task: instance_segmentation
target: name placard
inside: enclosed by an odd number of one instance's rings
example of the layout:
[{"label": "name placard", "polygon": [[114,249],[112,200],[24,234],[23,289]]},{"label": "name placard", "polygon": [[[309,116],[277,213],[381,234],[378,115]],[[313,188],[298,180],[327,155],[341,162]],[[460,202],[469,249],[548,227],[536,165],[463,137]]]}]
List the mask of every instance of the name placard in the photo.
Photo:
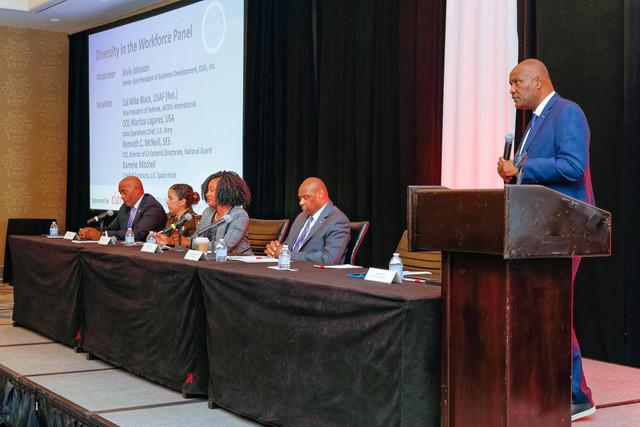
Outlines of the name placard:
[{"label": "name placard", "polygon": [[401,282],[396,272],[383,269],[369,268],[366,275],[364,279],[366,280],[378,282],[383,283],[390,284],[394,282],[397,283],[401,283]]},{"label": "name placard", "polygon": [[72,231],[67,231],[63,237],[64,239],[69,240],[73,240],[77,238],[78,238],[78,234]]},{"label": "name placard", "polygon": [[193,261],[197,261],[203,258],[206,259],[205,252],[196,250],[188,250],[184,257],[184,259]]},{"label": "name placard", "polygon": [[115,237],[111,236],[101,236],[99,240],[98,239],[98,244],[103,245],[116,244],[116,240]]},{"label": "name placard", "polygon": [[158,250],[159,246],[158,244],[150,243],[144,243],[141,249],[141,253],[142,252],[150,253],[161,252]]}]

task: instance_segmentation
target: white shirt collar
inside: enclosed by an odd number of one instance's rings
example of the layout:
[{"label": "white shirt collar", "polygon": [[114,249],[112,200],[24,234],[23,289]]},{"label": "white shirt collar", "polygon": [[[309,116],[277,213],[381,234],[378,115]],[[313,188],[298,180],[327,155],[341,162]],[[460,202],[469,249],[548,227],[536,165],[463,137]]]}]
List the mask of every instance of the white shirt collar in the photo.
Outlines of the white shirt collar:
[{"label": "white shirt collar", "polygon": [[132,208],[135,208],[136,210],[137,211],[141,202],[143,197],[144,197],[144,193],[133,206]]},{"label": "white shirt collar", "polygon": [[550,100],[552,96],[556,94],[556,93],[557,92],[553,91],[552,92],[548,94],[545,98],[537,107],[534,111],[534,114],[539,117]]},{"label": "white shirt collar", "polygon": [[328,202],[327,202],[317,211],[313,214],[313,218],[312,225],[316,222],[322,213],[325,207],[327,206]]}]

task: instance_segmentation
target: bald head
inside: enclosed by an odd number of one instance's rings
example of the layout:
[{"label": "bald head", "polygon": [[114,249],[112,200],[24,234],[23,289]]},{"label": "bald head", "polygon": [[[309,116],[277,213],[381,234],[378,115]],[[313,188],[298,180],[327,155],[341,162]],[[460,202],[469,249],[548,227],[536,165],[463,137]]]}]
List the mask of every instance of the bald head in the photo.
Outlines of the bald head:
[{"label": "bald head", "polygon": [[118,188],[124,204],[129,207],[134,206],[137,202],[144,194],[144,189],[141,181],[138,177],[134,176],[127,176],[120,181]]},{"label": "bald head", "polygon": [[314,214],[328,202],[330,201],[327,187],[321,179],[314,177],[309,177],[303,181],[298,190],[299,204],[301,207],[302,211],[310,215]]},{"label": "bald head", "polygon": [[511,72],[509,77],[510,93],[517,109],[529,109],[534,110],[554,89],[547,69],[543,62],[537,59],[531,58],[520,62]]}]

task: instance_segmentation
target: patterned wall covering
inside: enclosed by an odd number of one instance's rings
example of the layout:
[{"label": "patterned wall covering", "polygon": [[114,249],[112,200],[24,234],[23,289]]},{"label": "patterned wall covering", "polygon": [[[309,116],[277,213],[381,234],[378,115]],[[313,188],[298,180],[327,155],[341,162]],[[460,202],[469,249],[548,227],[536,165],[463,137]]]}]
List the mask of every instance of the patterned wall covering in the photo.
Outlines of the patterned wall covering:
[{"label": "patterned wall covering", "polygon": [[31,218],[50,217],[58,219],[60,230],[64,231],[66,188],[67,130],[68,38],[66,34],[34,30],[0,27],[0,265],[4,258],[7,218]]}]

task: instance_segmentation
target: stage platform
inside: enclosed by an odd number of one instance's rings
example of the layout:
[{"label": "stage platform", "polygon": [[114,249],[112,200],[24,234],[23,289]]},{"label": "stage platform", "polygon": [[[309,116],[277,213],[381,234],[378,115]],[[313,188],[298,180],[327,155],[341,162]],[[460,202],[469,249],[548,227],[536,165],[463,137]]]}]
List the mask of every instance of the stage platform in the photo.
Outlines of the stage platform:
[{"label": "stage platform", "polygon": [[[10,287],[3,284],[0,288],[0,378],[5,383],[9,378],[17,389],[31,393],[40,404],[40,412],[55,407],[58,425],[66,425],[59,420],[76,420],[76,425],[99,426],[190,426],[239,427],[258,426],[254,422],[221,409],[208,409],[207,399],[185,398],[179,393],[135,376],[99,360],[88,360],[85,353],[75,353],[72,349],[54,342],[29,330],[11,325],[12,292]],[[640,369],[585,359],[584,369],[598,407],[596,414],[573,423],[582,427],[635,427],[640,425]],[[3,394],[8,393],[4,383],[0,388]],[[0,396],[0,404],[5,401],[4,396]]]}]

